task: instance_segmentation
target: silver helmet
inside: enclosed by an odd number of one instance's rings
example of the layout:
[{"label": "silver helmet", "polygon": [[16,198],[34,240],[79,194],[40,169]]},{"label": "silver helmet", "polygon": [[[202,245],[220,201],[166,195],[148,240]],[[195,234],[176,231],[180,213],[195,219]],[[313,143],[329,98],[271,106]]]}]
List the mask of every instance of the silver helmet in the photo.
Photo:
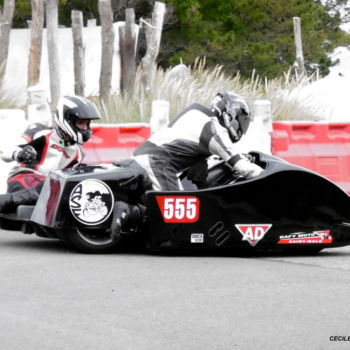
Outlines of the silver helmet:
[{"label": "silver helmet", "polygon": [[233,142],[238,142],[241,138],[243,134],[245,134],[249,126],[251,120],[249,107],[242,97],[232,92],[225,92],[223,93],[218,93],[212,102],[210,106],[211,110],[215,115],[218,119],[221,125],[225,127],[228,131],[230,137]]}]

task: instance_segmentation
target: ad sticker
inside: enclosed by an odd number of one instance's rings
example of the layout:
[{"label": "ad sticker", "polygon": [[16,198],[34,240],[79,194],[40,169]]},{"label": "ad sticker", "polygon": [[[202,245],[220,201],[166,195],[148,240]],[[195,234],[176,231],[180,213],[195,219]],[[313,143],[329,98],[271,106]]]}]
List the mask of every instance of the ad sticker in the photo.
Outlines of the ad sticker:
[{"label": "ad sticker", "polygon": [[157,203],[162,214],[164,222],[169,223],[193,223],[197,221],[199,217],[200,204],[199,199],[193,196],[156,196]]},{"label": "ad sticker", "polygon": [[279,238],[278,244],[328,244],[332,243],[333,239],[332,235],[330,234],[330,230],[326,230],[322,231],[314,231],[310,233],[300,232],[290,234],[282,235]]},{"label": "ad sticker", "polygon": [[192,233],[191,236],[191,243],[204,243],[204,234],[200,233]]},{"label": "ad sticker", "polygon": [[248,243],[252,246],[254,246],[262,239],[272,226],[271,224],[236,224],[235,226],[242,235],[243,236],[242,240],[244,241],[248,241]]},{"label": "ad sticker", "polygon": [[114,204],[114,199],[113,194],[108,185],[101,181],[94,179],[87,179],[77,184],[72,191],[69,200],[69,205],[72,215],[80,222],[86,225],[94,225],[102,223],[109,217],[112,212]]}]

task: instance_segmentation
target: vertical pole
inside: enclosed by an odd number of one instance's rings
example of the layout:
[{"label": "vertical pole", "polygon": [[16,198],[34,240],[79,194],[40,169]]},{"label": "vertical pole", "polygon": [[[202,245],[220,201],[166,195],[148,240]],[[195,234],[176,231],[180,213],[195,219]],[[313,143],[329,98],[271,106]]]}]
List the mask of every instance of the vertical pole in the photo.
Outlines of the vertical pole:
[{"label": "vertical pole", "polygon": [[296,49],[296,53],[297,71],[299,76],[304,76],[305,74],[305,70],[303,52],[302,46],[301,29],[301,21],[300,17],[293,17],[294,31],[295,43]]},{"label": "vertical pole", "polygon": [[13,17],[15,5],[15,0],[4,0],[3,10],[0,14],[0,85],[2,84],[5,73],[7,63],[9,43],[10,39],[10,34]]},{"label": "vertical pole", "polygon": [[96,19],[88,19],[87,22],[87,27],[96,27]]},{"label": "vertical pole", "polygon": [[44,0],[31,0],[32,15],[31,28],[31,44],[29,57],[28,70],[28,87],[38,84],[40,76],[40,70],[42,47],[42,39],[44,19]]},{"label": "vertical pole", "polygon": [[73,10],[71,14],[72,24],[73,45],[74,67],[74,73],[75,83],[74,87],[76,95],[85,96],[85,49],[83,39],[83,15],[82,11]]},{"label": "vertical pole", "polygon": [[156,59],[158,55],[161,38],[162,29],[165,12],[166,8],[164,3],[159,2],[155,2],[154,11],[152,17],[152,22],[150,26],[150,34],[147,40],[147,49],[146,53],[141,62],[142,72],[142,81],[143,87],[146,93],[148,93],[153,82],[154,77],[156,72]]},{"label": "vertical pole", "polygon": [[57,0],[46,0],[46,11],[47,33],[48,58],[49,62],[50,87],[51,95],[51,108],[55,109],[59,98],[61,93],[60,74],[60,63],[58,45],[58,5]]},{"label": "vertical pole", "polygon": [[126,17],[125,26],[120,26],[120,37],[119,44],[120,42],[121,64],[121,91],[124,92],[132,93],[136,72],[135,39],[136,41],[135,22],[135,13],[133,8],[128,8],[130,9],[126,9]]},{"label": "vertical pole", "polygon": [[114,42],[115,34],[113,24],[113,13],[110,0],[99,0],[98,7],[101,20],[101,38],[102,46],[101,67],[99,84],[100,94],[100,99],[106,104],[110,103],[109,102],[111,91],[112,68],[113,62],[114,46]]}]

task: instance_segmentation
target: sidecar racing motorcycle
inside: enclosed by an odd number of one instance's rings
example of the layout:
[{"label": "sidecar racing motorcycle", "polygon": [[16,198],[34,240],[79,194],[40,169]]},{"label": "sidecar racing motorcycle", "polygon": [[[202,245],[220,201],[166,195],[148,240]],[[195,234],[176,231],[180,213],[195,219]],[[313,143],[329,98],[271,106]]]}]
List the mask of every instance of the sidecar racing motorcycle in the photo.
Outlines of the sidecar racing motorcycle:
[{"label": "sidecar racing motorcycle", "polygon": [[[131,237],[153,251],[164,251],[174,249],[245,251],[291,251],[316,252],[325,248],[338,247],[350,244],[350,197],[334,183],[319,174],[286,162],[276,157],[253,151],[251,155],[255,162],[264,168],[263,174],[249,180],[238,177],[222,161],[211,167],[205,180],[193,184],[183,173],[184,192],[158,192],[150,190],[143,193],[141,189],[142,174],[132,167],[109,164],[87,165],[52,173],[48,176],[35,206],[20,205],[12,214],[0,214],[0,227],[7,230],[20,230],[24,233],[34,233],[41,237],[59,239],[83,253],[104,253],[116,251],[125,237]],[[142,203],[147,209],[142,221],[126,226],[117,238],[111,232],[114,204],[118,199],[135,204]]]}]

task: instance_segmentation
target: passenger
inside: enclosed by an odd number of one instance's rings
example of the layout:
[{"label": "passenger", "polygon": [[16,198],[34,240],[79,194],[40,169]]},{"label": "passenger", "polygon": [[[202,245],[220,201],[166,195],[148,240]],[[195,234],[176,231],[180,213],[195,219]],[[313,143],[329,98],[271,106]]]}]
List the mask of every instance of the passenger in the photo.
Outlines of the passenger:
[{"label": "passenger", "polygon": [[1,158],[5,161],[16,161],[16,163],[10,171],[7,183],[7,193],[0,195],[0,212],[6,213],[15,211],[18,205],[23,204],[35,204],[39,195],[46,177],[50,172],[75,166],[81,163],[84,155],[81,145],[88,141],[92,133],[90,125],[91,120],[100,119],[100,114],[94,103],[83,97],[73,96],[65,96],[59,99],[54,118],[54,127],[51,128],[39,123],[35,124],[29,126],[22,136],[23,138],[23,143],[7,150],[3,150],[0,154]]}]

